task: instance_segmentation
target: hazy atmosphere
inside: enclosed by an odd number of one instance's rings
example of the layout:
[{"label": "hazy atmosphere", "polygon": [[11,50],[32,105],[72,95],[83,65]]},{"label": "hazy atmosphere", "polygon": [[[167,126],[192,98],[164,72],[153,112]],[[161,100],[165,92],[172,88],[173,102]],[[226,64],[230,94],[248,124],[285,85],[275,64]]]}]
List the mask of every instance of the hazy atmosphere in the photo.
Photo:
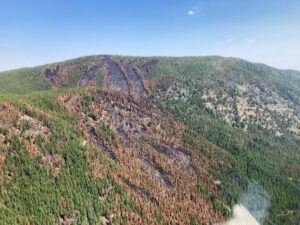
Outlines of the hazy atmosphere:
[{"label": "hazy atmosphere", "polygon": [[181,1],[175,0],[158,0],[146,1],[130,0],[126,1],[120,0],[101,1],[93,0],[84,1],[80,0],[46,0],[42,1],[34,0],[0,0],[0,71],[49,63],[81,56],[97,54],[109,54],[143,56],[192,56],[217,55],[239,57],[255,62],[260,62],[279,68],[300,70],[300,21],[299,17],[300,1],[296,0],[255,0],[251,1],[229,0],[198,1],[192,0]]}]

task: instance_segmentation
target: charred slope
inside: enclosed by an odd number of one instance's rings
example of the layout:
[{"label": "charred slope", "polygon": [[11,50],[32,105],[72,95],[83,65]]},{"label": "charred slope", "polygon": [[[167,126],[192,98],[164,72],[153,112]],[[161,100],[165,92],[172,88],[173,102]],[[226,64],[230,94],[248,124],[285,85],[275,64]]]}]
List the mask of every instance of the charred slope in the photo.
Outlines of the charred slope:
[{"label": "charred slope", "polygon": [[89,63],[67,63],[63,65],[56,65],[43,69],[43,75],[45,80],[54,88],[73,87],[75,82],[77,87],[98,86],[100,82],[106,89],[119,91],[127,97],[130,97],[138,101],[145,101],[149,95],[151,87],[150,88],[148,76],[152,68],[156,66],[159,61],[155,59],[146,61],[144,64],[139,67],[137,65],[137,60],[124,58],[120,60],[116,60],[109,56],[101,56],[95,60],[90,66]]},{"label": "charred slope", "polygon": [[125,189],[118,184],[111,174],[114,169],[114,164],[108,160],[97,150],[87,146],[82,142],[83,136],[66,120],[56,116],[47,111],[43,111],[22,100],[13,103],[0,101],[0,191],[0,198],[1,202],[0,209],[0,224],[37,224],[41,225],[46,224],[126,224],[129,220],[133,224],[141,219],[141,215]]},{"label": "charred slope", "polygon": [[131,97],[138,100],[146,100],[149,93],[148,80],[148,75],[150,71],[158,62],[158,60],[152,60],[146,63],[139,69],[136,65],[136,61],[134,60],[123,59],[118,62],[107,56],[103,56],[98,65],[92,67],[89,71],[85,73],[79,82],[79,87],[90,86],[95,86],[95,80],[97,75],[101,70],[104,74],[104,86],[110,90],[120,91],[122,93],[127,97]]},{"label": "charred slope", "polygon": [[[7,102],[0,102],[0,163],[1,204],[0,209],[1,223],[8,224],[45,224],[81,224],[87,221],[91,224],[123,224],[127,222],[131,224],[188,224],[195,221],[207,224],[223,221],[222,209],[221,185],[214,182],[216,178],[208,171],[226,156],[218,149],[202,143],[204,151],[210,155],[210,151],[220,153],[220,158],[209,159],[184,143],[183,135],[188,128],[183,124],[176,122],[170,114],[161,112],[152,104],[132,100],[119,91],[105,90],[91,90],[86,92],[60,95],[52,99],[45,95],[36,96],[33,102],[42,108],[37,108],[22,99],[13,103]],[[44,108],[44,102],[52,100],[54,108]],[[206,196],[197,190],[201,187],[210,195]]]},{"label": "charred slope", "polygon": [[[262,185],[271,196],[272,200],[265,224],[296,224],[299,220],[299,129],[299,115],[300,77],[298,72],[279,70],[264,65],[251,63],[238,59],[218,57],[149,58],[105,56],[91,56],[39,67],[0,73],[0,99],[6,103],[0,109],[0,156],[1,168],[0,215],[9,225],[14,218],[24,223],[42,224],[38,218],[48,217],[47,224],[61,223],[65,224],[75,220],[81,223],[99,224],[99,218],[104,223],[123,223],[128,219],[130,223],[186,223],[198,219],[202,222],[211,222],[222,218],[221,211],[225,214],[229,212],[223,203],[229,206],[237,202],[244,185],[249,179],[253,179]],[[75,95],[73,89],[31,93],[40,90],[70,88],[83,88]],[[131,194],[136,205],[129,201],[122,186]],[[28,105],[24,106],[19,102],[30,102],[39,108],[32,109]],[[7,95],[29,93],[24,96]],[[226,150],[221,149],[209,143],[213,143]],[[58,93],[69,93],[58,97]],[[44,114],[35,113],[44,110]],[[94,87],[104,87],[100,90]]]},{"label": "charred slope", "polygon": [[[132,101],[120,92],[112,91],[91,91],[82,96],[74,95],[59,96],[59,101],[65,108],[79,116],[76,127],[84,132],[87,141],[119,166],[119,170],[115,171],[113,175],[118,183],[125,187],[139,207],[150,220],[150,224],[156,223],[155,214],[160,215],[163,221],[169,224],[187,224],[191,222],[191,218],[209,224],[222,221],[222,213],[218,210],[221,205],[220,190],[218,185],[213,183],[216,179],[208,172],[215,162],[202,156],[184,144],[183,133],[186,128],[184,125],[173,120],[171,114],[161,114],[155,106],[146,105],[141,102]],[[195,191],[199,185],[211,192],[218,200],[213,204]],[[81,103],[76,106],[72,103],[80,99]],[[135,223],[143,224],[148,222],[141,220]]]}]

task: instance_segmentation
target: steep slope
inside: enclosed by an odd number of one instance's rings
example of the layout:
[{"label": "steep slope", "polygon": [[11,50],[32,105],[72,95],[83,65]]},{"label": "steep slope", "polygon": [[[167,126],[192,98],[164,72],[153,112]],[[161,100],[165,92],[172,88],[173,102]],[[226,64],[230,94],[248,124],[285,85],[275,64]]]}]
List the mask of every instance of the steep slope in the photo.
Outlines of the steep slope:
[{"label": "steep slope", "polygon": [[[235,169],[231,171],[227,171],[220,180],[230,187],[231,183],[238,182],[246,177],[253,179],[261,184],[272,197],[269,213],[266,224],[295,224],[299,219],[299,163],[300,159],[299,122],[299,72],[291,75],[289,71],[280,71],[261,65],[251,64],[240,60],[219,58],[220,59],[207,58],[204,62],[196,58],[189,59],[168,59],[153,70],[149,77],[157,80],[156,92],[152,96],[153,101],[163,110],[171,111],[177,119],[187,124],[197,133],[231,153],[235,157],[230,160]],[[231,199],[236,199],[237,194],[233,188],[230,193],[224,194]],[[235,170],[235,175],[230,173]],[[281,197],[284,192],[285,197]]]},{"label": "steep slope", "polygon": [[221,220],[222,216],[220,212],[215,212],[214,206],[194,191],[199,184],[218,196],[218,188],[217,184],[209,184],[216,179],[208,173],[214,161],[201,156],[184,145],[183,136],[185,126],[173,120],[171,115],[162,115],[155,107],[128,100],[117,92],[105,91],[92,91],[82,96],[69,94],[59,97],[61,104],[79,116],[76,127],[84,132],[87,141],[116,163],[121,169],[114,174],[115,179],[130,192],[132,197],[150,219],[156,214],[162,217],[162,221],[171,224],[188,224],[191,217],[205,223],[213,223]]},{"label": "steep slope", "polygon": [[[212,224],[223,220],[230,215],[230,208],[237,202],[245,184],[252,179],[261,185],[271,195],[271,205],[265,224],[295,224],[299,219],[299,171],[300,151],[299,126],[300,72],[274,69],[260,64],[253,64],[239,59],[216,57],[187,57],[181,58],[147,57],[90,56],[30,69],[25,69],[0,73],[1,121],[1,143],[2,181],[1,196],[3,204],[0,213],[7,223],[23,223],[41,224],[40,215],[49,214],[49,223],[78,224],[85,222],[91,224],[107,223],[154,224]],[[50,185],[49,194],[33,197],[31,190],[45,190],[45,184]],[[23,187],[28,193],[27,198],[23,198],[19,188]],[[38,203],[42,198],[50,199],[42,205]],[[55,203],[51,202],[52,198],[61,200]],[[40,175],[44,181],[35,181]],[[39,211],[33,212],[36,203]],[[29,189],[31,180],[34,185]],[[17,196],[10,201],[12,195]],[[54,194],[53,188],[58,188]],[[13,220],[17,215],[19,219]]]},{"label": "steep slope", "polygon": [[[239,59],[216,57],[154,58],[143,58],[103,56],[90,56],[67,61],[61,63],[43,66],[35,68],[4,72],[0,73],[0,82],[1,93],[14,94],[30,93],[34,91],[86,86],[105,87],[120,90],[128,97],[144,99],[150,93],[151,86],[162,77],[173,79],[173,84],[168,92],[170,95],[180,92],[176,89],[181,89],[181,95],[188,95],[195,91],[202,94],[198,97],[202,98],[206,108],[221,115],[227,122],[237,126],[243,126],[246,130],[248,124],[253,123],[273,131],[279,136],[288,131],[299,133],[299,129],[300,73],[295,71],[287,71],[279,70],[260,64],[253,64]],[[150,83],[148,77],[150,68],[155,68],[150,75]],[[185,88],[183,82],[191,82]]]},{"label": "steep slope", "polygon": [[[1,201],[0,212],[0,224],[69,224],[73,223],[80,224],[98,224],[102,221],[106,221],[109,215],[111,223],[122,224],[129,220],[125,215],[130,214],[135,216],[135,207],[123,188],[115,182],[109,173],[114,169],[114,165],[103,157],[94,149],[84,147],[81,143],[82,135],[72,127],[69,122],[45,113],[23,101],[16,103],[1,102],[1,158],[0,197]],[[91,155],[95,156],[105,175],[97,179],[94,178],[87,159]]]},{"label": "steep slope", "polygon": [[249,124],[254,124],[275,132],[278,136],[289,131],[295,132],[299,137],[299,119],[300,107],[299,109],[300,91],[299,89],[300,83],[299,73],[292,74],[290,71],[284,71],[278,70],[259,64],[252,64],[238,59],[224,58],[207,58],[202,60],[197,58],[191,58],[190,60],[178,59],[166,59],[155,69],[151,75],[152,78],[157,80],[164,73],[164,78],[169,77],[172,83],[167,91],[168,98],[188,98],[196,92],[198,98],[201,98],[205,108],[219,115],[227,122],[235,126],[242,126],[246,131]]}]

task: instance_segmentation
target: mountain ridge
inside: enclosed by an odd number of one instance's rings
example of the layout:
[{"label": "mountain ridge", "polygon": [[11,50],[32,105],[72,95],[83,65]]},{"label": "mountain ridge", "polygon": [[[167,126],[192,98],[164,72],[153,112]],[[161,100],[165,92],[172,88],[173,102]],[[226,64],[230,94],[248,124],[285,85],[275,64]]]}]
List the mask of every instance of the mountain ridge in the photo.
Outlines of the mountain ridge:
[{"label": "mountain ridge", "polygon": [[300,75],[300,70],[296,69],[291,69],[285,68],[287,69],[279,68],[275,67],[277,66],[272,66],[266,63],[255,62],[241,58],[232,56],[211,55],[195,56],[166,56],[168,55],[162,56],[157,55],[149,56],[145,56],[139,55],[141,56],[129,55],[124,55],[104,54],[90,54],[92,55],[87,55],[75,57],[70,59],[63,59],[59,61],[52,62],[39,64],[40,65],[26,66],[0,71],[0,73],[2,73],[11,72],[26,69],[31,69],[37,67],[50,66],[50,65],[62,63],[78,59],[87,58],[85,57],[105,56],[113,57],[134,58],[191,58],[212,57],[216,57],[233,59],[240,60],[250,63],[260,65],[266,66],[274,69],[284,71],[297,73],[297,75]]},{"label": "mountain ridge", "polygon": [[[28,181],[36,179],[30,171],[41,176],[54,187],[60,184],[56,197],[61,196],[57,208],[49,202],[45,205],[57,213],[49,213],[49,222],[61,224],[80,224],[87,220],[89,224],[110,223],[120,224],[126,221],[133,224],[210,224],[222,221],[230,215],[228,208],[236,203],[248,180],[255,179],[272,197],[271,207],[264,224],[292,224],[300,217],[296,210],[299,205],[298,185],[299,137],[299,115],[300,81],[295,72],[278,70],[261,64],[255,64],[242,60],[220,57],[131,57],[98,55],[79,58],[29,69],[0,73],[1,131],[1,158],[4,166],[1,180],[4,188],[0,196],[4,203],[0,213],[7,221],[12,221],[12,216],[5,216],[10,209],[16,215],[22,215],[26,223],[42,224],[38,218],[30,216],[20,194],[12,186],[21,186]],[[78,195],[74,188],[82,188],[81,203],[72,198],[72,193]],[[8,201],[13,192],[17,195],[12,203],[19,204],[19,212]],[[90,195],[99,200],[84,199],[84,195]],[[68,193],[66,182],[74,184]],[[37,182],[34,187],[38,189],[45,187]],[[27,209],[35,210],[34,203]],[[83,184],[89,179],[92,185]],[[40,204],[37,209],[46,209]],[[293,214],[285,214],[289,209]],[[73,168],[72,162],[79,166]],[[29,194],[27,201],[32,202]],[[49,174],[41,173],[45,169]],[[83,174],[89,174],[85,179]]]}]

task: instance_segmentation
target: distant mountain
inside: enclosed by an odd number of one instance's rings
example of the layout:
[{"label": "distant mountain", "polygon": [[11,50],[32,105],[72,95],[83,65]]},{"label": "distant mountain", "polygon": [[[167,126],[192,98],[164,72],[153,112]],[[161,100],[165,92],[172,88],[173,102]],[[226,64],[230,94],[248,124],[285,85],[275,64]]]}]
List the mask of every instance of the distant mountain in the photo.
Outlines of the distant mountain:
[{"label": "distant mountain", "polygon": [[[0,224],[187,224],[213,224],[220,223],[230,216],[233,205],[237,203],[248,182],[253,180],[264,188],[271,198],[271,205],[264,224],[296,224],[300,219],[299,163],[300,159],[300,72],[289,70],[281,70],[235,58],[226,58],[217,56],[201,57],[129,57],[102,55],[79,58],[53,64],[4,72],[0,73],[0,216]],[[259,209],[260,202],[253,202],[253,207]]]}]

